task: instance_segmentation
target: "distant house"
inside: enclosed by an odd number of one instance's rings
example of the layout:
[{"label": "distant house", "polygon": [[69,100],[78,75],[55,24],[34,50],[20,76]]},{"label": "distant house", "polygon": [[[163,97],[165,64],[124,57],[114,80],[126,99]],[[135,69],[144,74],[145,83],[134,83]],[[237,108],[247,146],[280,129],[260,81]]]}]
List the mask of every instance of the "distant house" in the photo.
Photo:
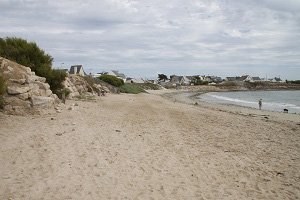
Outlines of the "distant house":
[{"label": "distant house", "polygon": [[170,78],[170,83],[178,85],[190,85],[191,81],[187,76],[183,76],[171,75]]},{"label": "distant house", "polygon": [[252,77],[254,83],[255,82],[261,82],[263,80],[259,77]]},{"label": "distant house", "polygon": [[141,78],[133,78],[127,77],[125,83],[145,83],[145,81]]},{"label": "distant house", "polygon": [[243,75],[243,76],[230,77],[226,77],[225,80],[225,81],[238,82],[253,82],[253,78],[251,76],[247,75]]},{"label": "distant house", "polygon": [[283,82],[285,81],[281,81],[283,80],[279,77],[276,77],[272,79],[269,79],[269,81],[274,82],[278,82],[276,83]]},{"label": "distant house", "polygon": [[145,82],[146,83],[158,84],[160,82],[158,80],[150,79],[146,79]]},{"label": "distant house", "polygon": [[120,73],[116,70],[112,70],[107,74],[115,76],[120,79],[121,79],[125,82],[126,82],[126,78],[125,74],[121,73]]},{"label": "distant house", "polygon": [[102,71],[104,72],[99,72],[93,75],[94,78],[97,78],[101,76],[102,75],[108,74],[108,72]]},{"label": "distant house", "polygon": [[187,76],[183,76],[183,84],[186,85],[190,85],[191,81],[191,77]]},{"label": "distant house", "polygon": [[211,76],[202,76],[202,80],[208,82],[212,82]]},{"label": "distant house", "polygon": [[247,75],[242,75],[244,76],[239,77],[238,81],[249,82],[253,82],[253,80],[251,76]]},{"label": "distant house", "polygon": [[237,81],[237,77],[227,77],[226,76],[225,81],[231,81],[232,82]]},{"label": "distant house", "polygon": [[213,82],[216,83],[222,82],[222,78],[221,77],[213,76],[208,76],[210,80],[209,82]]},{"label": "distant house", "polygon": [[73,65],[75,66],[71,66],[69,73],[69,74],[73,74],[83,76],[87,75],[86,74],[83,69],[83,66],[81,65]]}]

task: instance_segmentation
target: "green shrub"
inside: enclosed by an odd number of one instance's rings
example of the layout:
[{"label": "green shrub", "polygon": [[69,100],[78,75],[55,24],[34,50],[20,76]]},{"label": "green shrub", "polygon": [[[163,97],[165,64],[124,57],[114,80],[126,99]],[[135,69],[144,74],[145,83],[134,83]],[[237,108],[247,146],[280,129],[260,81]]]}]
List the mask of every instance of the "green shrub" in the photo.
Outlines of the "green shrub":
[{"label": "green shrub", "polygon": [[136,94],[146,92],[146,91],[137,85],[135,84],[125,84],[119,87],[121,93],[127,93]]},{"label": "green shrub", "polygon": [[298,84],[300,84],[300,80],[296,80],[292,81],[287,81],[287,83]]},{"label": "green shrub", "polygon": [[263,82],[244,82],[244,85],[245,87],[250,89],[257,88],[265,87],[270,85],[273,83]]},{"label": "green shrub", "polygon": [[59,91],[63,89],[63,85],[62,84],[65,79],[67,75],[65,71],[56,69],[52,69],[54,70],[51,70],[46,78],[46,79],[50,86],[50,88],[53,92],[53,93],[57,94]]},{"label": "green shrub", "polygon": [[221,82],[223,83],[219,84],[220,86],[233,87],[238,86],[239,85],[235,82],[231,81],[227,81],[225,82]]},{"label": "green shrub", "polygon": [[194,85],[207,85],[210,83],[208,81],[204,81],[200,80],[196,82],[195,81]]},{"label": "green shrub", "polygon": [[132,83],[132,85],[136,85],[136,86],[141,88],[145,90],[157,90],[161,89],[159,85],[151,83]]},{"label": "green shrub", "polygon": [[30,67],[32,71],[34,71],[38,76],[45,77],[53,93],[57,94],[63,88],[62,83],[65,79],[66,75],[65,71],[52,69],[52,63],[53,59],[50,55],[45,53],[44,50],[40,49],[35,42],[29,42],[23,39],[14,37],[8,37],[4,39],[0,37],[0,56],[4,57],[8,59],[16,62],[27,67]]},{"label": "green shrub", "polygon": [[65,88],[63,89],[57,90],[56,93],[59,98],[60,98],[61,100],[64,93],[66,98],[67,98],[71,92],[69,89]]},{"label": "green shrub", "polygon": [[103,75],[99,77],[99,79],[116,87],[120,87],[120,86],[124,85],[124,81],[123,80],[111,75]]}]

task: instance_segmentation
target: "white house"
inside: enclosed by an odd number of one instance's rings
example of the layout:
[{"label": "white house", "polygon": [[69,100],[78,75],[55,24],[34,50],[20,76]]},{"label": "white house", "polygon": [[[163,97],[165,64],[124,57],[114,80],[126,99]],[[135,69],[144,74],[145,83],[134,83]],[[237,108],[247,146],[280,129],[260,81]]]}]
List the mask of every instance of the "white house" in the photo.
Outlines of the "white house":
[{"label": "white house", "polygon": [[75,66],[71,66],[69,73],[69,74],[73,74],[78,75],[85,76],[86,74],[83,69],[83,66],[81,65],[73,65]]},{"label": "white house", "polygon": [[120,73],[116,70],[111,70],[111,71],[107,73],[110,75],[112,75],[117,77],[117,78],[121,79],[125,82],[126,82],[126,78],[125,74],[121,73]]},{"label": "white house", "polygon": [[173,75],[171,76],[170,77],[170,81],[171,83],[177,85],[175,84],[182,85],[190,85],[191,80],[186,76],[181,76]]},{"label": "white house", "polygon": [[125,83],[145,83],[145,81],[141,78],[133,78],[127,77]]}]

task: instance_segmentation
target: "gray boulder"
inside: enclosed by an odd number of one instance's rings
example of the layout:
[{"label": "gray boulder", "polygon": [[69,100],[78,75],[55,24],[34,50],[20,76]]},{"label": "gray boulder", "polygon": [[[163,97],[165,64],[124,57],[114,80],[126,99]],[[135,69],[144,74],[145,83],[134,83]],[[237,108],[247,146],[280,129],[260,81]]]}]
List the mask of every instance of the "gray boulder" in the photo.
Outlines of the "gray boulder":
[{"label": "gray boulder", "polygon": [[8,86],[7,87],[7,93],[11,95],[14,95],[26,93],[30,90],[30,87],[21,85],[10,85]]}]

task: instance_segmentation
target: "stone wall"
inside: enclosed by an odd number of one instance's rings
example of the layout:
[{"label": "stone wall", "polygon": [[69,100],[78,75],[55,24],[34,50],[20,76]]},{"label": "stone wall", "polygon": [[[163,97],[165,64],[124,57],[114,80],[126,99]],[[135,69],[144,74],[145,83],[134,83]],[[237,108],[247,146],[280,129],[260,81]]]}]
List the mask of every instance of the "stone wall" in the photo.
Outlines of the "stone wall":
[{"label": "stone wall", "polygon": [[48,83],[46,83],[46,78],[37,76],[29,67],[26,67],[4,58],[0,57],[0,70],[3,74],[5,80],[6,86],[6,93],[4,96],[4,111],[11,114],[25,114],[32,111],[37,109],[52,108],[60,101],[55,94],[53,94]]}]

